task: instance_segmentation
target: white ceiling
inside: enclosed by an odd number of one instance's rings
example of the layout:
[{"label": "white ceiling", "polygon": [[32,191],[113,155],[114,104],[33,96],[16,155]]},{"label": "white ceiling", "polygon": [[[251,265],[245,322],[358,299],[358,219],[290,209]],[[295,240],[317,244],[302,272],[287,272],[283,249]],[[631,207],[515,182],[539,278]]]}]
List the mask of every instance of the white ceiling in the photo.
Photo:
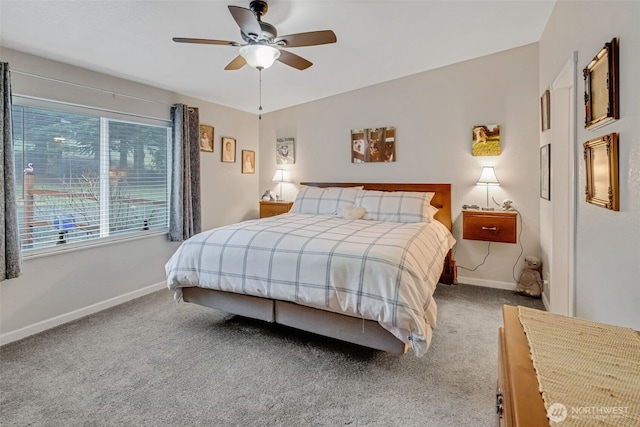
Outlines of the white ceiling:
[{"label": "white ceiling", "polygon": [[[411,1],[375,0],[271,0],[263,20],[277,27],[279,35],[329,29],[336,32],[337,44],[289,49],[315,64],[310,68],[301,72],[278,62],[262,73],[262,95],[263,113],[276,110],[538,41],[556,0],[415,0]],[[237,47],[173,43],[172,37],[210,38],[241,42],[240,30],[226,7],[230,4],[248,8],[249,0],[209,0],[205,1],[171,0],[142,1],[138,0],[50,0],[46,1],[0,0],[0,45],[9,48],[162,88],[215,103],[254,113],[259,112],[258,71],[247,66],[237,71],[223,71],[224,67],[237,55]]]}]

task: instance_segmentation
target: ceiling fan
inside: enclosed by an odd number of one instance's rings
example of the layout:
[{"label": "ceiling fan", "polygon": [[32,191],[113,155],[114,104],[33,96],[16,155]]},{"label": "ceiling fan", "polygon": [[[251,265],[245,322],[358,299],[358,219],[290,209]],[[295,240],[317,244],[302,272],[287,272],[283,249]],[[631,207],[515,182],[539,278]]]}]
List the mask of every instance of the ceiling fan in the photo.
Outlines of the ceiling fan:
[{"label": "ceiling fan", "polygon": [[226,66],[224,70],[238,70],[246,64],[260,70],[268,68],[277,60],[299,70],[307,69],[313,64],[304,58],[283,49],[284,48],[311,46],[334,43],[338,40],[332,30],[315,31],[288,35],[278,37],[276,27],[260,19],[266,14],[268,7],[267,2],[262,0],[252,0],[249,5],[250,9],[229,5],[229,11],[240,28],[241,36],[245,43],[240,43],[232,41],[192,38],[173,37],[173,42],[220,45],[239,47],[239,55]]}]

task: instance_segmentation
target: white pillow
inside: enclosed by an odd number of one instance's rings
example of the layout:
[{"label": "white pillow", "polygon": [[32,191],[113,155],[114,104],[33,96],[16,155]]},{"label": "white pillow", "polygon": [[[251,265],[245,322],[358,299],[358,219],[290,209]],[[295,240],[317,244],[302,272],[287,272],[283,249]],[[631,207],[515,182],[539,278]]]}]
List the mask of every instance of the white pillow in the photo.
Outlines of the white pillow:
[{"label": "white pillow", "polygon": [[429,217],[429,222],[433,221],[436,213],[440,210],[432,205],[429,205],[428,209]]},{"label": "white pillow", "polygon": [[295,213],[317,214],[328,215],[341,215],[342,209],[345,206],[355,205],[355,200],[362,187],[329,187],[323,188],[308,186],[301,186],[290,212]]},{"label": "white pillow", "polygon": [[346,205],[341,209],[341,214],[345,219],[350,220],[354,220],[361,219],[365,215],[366,211],[363,207],[356,207],[353,205]]},{"label": "white pillow", "polygon": [[431,208],[430,202],[435,193],[433,192],[416,192],[394,191],[393,192],[369,190],[364,190],[360,192],[356,198],[355,207],[364,207],[366,211],[364,219],[369,220],[409,223],[422,222],[430,222],[433,215]]}]

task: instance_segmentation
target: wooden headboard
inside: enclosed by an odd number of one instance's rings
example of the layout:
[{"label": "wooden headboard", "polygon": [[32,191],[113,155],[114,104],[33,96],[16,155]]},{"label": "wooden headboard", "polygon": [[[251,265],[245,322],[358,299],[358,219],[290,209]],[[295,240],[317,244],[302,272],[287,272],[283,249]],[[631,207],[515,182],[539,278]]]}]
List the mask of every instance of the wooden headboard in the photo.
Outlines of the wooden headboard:
[{"label": "wooden headboard", "polygon": [[435,192],[435,194],[430,204],[439,209],[435,216],[435,218],[446,226],[450,231],[452,228],[451,196],[451,184],[433,184],[411,183],[336,183],[314,182],[300,182],[301,185],[320,187],[344,187],[363,186],[365,190],[396,191]]}]

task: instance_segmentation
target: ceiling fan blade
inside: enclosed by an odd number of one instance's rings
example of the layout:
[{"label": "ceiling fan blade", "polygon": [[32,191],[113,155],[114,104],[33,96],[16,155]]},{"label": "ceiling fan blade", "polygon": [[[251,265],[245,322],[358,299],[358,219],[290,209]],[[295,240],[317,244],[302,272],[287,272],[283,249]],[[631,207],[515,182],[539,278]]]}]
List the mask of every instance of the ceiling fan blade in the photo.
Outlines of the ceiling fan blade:
[{"label": "ceiling fan blade", "polygon": [[312,46],[333,43],[337,41],[335,33],[331,30],[325,30],[321,31],[317,31],[309,32],[287,35],[279,37],[274,40],[275,43],[284,42],[284,46],[289,47],[295,47]]},{"label": "ceiling fan blade", "polygon": [[243,33],[250,38],[255,40],[259,39],[262,34],[262,29],[254,14],[251,10],[237,6],[229,5],[228,7],[231,14]]},{"label": "ceiling fan blade", "polygon": [[232,41],[216,40],[210,39],[188,38],[175,37],[172,39],[174,42],[185,43],[208,44],[215,45],[220,45],[239,46],[240,44],[236,42]]},{"label": "ceiling fan blade", "polygon": [[230,62],[224,69],[227,70],[237,70],[241,68],[246,64],[246,60],[241,56],[238,56]]},{"label": "ceiling fan blade", "polygon": [[313,65],[311,62],[297,55],[287,51],[281,49],[279,58],[277,60],[283,63],[299,70],[304,70],[308,68]]}]

